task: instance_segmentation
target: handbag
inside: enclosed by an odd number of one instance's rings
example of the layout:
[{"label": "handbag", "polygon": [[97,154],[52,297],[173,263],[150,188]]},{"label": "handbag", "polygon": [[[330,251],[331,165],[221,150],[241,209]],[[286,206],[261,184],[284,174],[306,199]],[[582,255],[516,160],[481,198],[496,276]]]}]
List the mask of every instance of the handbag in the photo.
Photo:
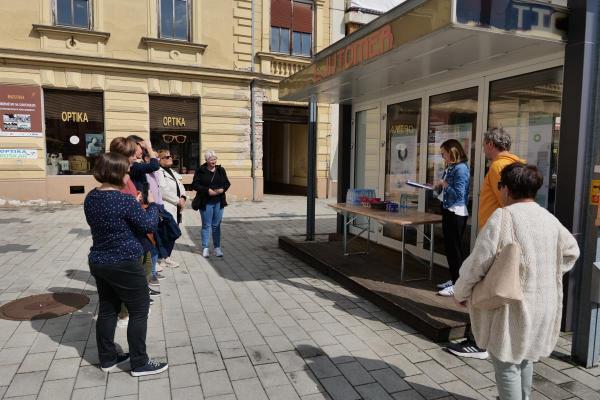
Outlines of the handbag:
[{"label": "handbag", "polygon": [[514,226],[511,213],[507,208],[503,208],[500,233],[502,234],[506,219],[510,218],[511,222],[512,242],[498,250],[493,262],[484,278],[473,287],[471,302],[472,307],[487,310],[492,310],[507,305],[523,301],[523,292],[520,279],[521,246],[515,241]]}]

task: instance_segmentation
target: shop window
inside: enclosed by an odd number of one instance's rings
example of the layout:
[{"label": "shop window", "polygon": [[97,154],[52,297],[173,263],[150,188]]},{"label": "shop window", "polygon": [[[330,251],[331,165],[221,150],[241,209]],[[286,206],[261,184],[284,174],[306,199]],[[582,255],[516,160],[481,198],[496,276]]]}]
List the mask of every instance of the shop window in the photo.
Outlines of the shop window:
[{"label": "shop window", "polygon": [[97,157],[105,151],[105,142],[102,93],[75,91],[54,90],[46,89],[44,94],[47,160],[47,175],[90,174]]},{"label": "shop window", "polygon": [[191,0],[159,0],[159,16],[160,22],[159,26],[160,38],[183,40],[189,41],[191,40],[190,33]]},{"label": "shop window", "polygon": [[153,146],[156,150],[165,149],[169,150],[173,158],[173,169],[183,174],[193,174],[195,170],[204,160],[200,157],[199,98],[184,98],[157,96],[151,96],[150,101],[150,138]]},{"label": "shop window", "polygon": [[91,28],[91,0],[55,0],[54,16],[55,24],[58,25],[78,27],[87,29]]},{"label": "shop window", "polygon": [[[478,87],[473,87],[442,94],[430,97],[427,149],[427,182],[432,184],[438,180],[442,179],[445,166],[440,149],[441,144],[449,139],[455,139],[459,141],[464,149],[469,159],[470,179],[469,200],[467,206],[469,216],[464,237],[469,239],[472,225],[472,209],[474,166],[476,148],[475,144],[477,119]],[[441,214],[441,202],[432,191],[426,191],[426,211]],[[436,253],[445,254],[441,226],[437,225],[435,229]],[[468,254],[469,241],[464,240],[465,254]]]},{"label": "shop window", "polygon": [[312,2],[304,0],[271,0],[271,51],[273,52],[310,57],[312,53]]},{"label": "shop window", "polygon": [[511,135],[512,143],[511,152],[526,160],[530,164],[537,165],[544,178],[544,183],[537,196],[536,200],[541,206],[546,207],[549,211],[554,212],[557,161],[559,140],[561,103],[563,82],[563,71],[561,67],[494,81],[490,85],[488,128],[501,127]]},{"label": "shop window", "polygon": [[[409,101],[388,105],[387,110],[385,173],[385,190],[384,199],[400,203],[401,199],[406,199],[407,206],[416,207],[418,200],[418,190],[406,184],[407,180],[418,181],[419,173],[420,145],[420,128],[422,100],[417,99]],[[383,226],[383,235],[402,241],[402,228],[390,225]],[[407,244],[416,245],[416,236],[414,230],[407,230]]]}]

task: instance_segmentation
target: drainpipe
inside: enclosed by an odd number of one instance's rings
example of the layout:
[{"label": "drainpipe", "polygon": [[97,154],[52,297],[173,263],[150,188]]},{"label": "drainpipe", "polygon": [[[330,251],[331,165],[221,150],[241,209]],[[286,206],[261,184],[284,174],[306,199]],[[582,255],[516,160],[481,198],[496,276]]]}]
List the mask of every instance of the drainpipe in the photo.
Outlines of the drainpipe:
[{"label": "drainpipe", "polygon": [[[251,130],[250,134],[251,136],[251,147],[250,151],[251,159],[252,196],[252,201],[257,201],[257,186],[255,170],[256,168],[256,140],[255,117],[255,79],[253,79],[250,84],[251,104],[251,109],[250,124]],[[251,0],[251,72],[255,73],[255,47],[254,38],[255,34],[254,31],[255,27],[254,4],[254,0]]]}]

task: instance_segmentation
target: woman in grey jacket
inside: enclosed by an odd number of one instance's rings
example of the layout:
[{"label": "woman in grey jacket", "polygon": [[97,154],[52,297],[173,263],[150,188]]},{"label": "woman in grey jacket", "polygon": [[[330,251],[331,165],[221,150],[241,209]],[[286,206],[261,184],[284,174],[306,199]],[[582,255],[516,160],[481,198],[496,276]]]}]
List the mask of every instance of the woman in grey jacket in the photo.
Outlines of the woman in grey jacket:
[{"label": "woman in grey jacket", "polygon": [[[499,185],[505,206],[495,211],[480,232],[472,252],[462,265],[459,278],[455,286],[455,299],[469,307],[471,327],[478,345],[487,348],[493,362],[500,400],[524,400],[530,398],[534,362],[551,354],[558,340],[562,310],[562,276],[571,269],[579,256],[579,248],[573,235],[549,212],[535,202],[535,197],[544,180],[536,166],[516,163],[503,168]],[[498,251],[515,241],[521,247],[520,278],[523,295],[523,301],[489,310],[472,307],[469,303],[474,286],[486,276]]]}]

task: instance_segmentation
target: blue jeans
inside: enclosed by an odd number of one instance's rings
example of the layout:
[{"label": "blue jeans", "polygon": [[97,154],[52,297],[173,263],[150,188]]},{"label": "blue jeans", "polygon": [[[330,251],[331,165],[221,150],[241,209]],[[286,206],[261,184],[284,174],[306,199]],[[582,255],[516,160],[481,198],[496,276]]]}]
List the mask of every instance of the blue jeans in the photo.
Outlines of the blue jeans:
[{"label": "blue jeans", "polygon": [[208,248],[209,236],[212,229],[212,234],[213,246],[217,248],[221,247],[220,242],[221,231],[220,226],[223,213],[220,202],[212,203],[206,204],[205,210],[200,210],[201,220],[202,220],[201,239],[203,248]]},{"label": "blue jeans", "polygon": [[157,249],[154,247],[150,250],[151,256],[152,274],[152,278],[156,278],[157,277],[157,273],[158,253]]},{"label": "blue jeans", "polygon": [[514,364],[500,361],[490,354],[491,361],[494,367],[496,382],[500,400],[529,400],[531,397],[531,392],[533,373],[533,361],[525,360],[519,364]]}]

